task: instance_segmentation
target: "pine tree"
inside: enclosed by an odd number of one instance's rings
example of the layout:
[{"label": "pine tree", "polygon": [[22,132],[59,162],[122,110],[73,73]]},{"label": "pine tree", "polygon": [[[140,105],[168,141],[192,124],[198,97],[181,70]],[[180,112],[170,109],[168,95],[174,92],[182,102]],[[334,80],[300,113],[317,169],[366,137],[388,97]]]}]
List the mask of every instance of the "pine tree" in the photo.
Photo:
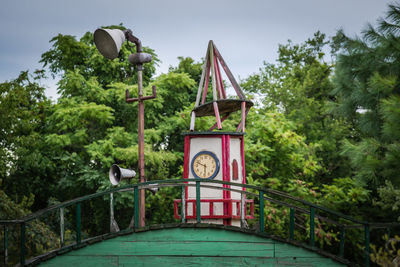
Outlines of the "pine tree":
[{"label": "pine tree", "polygon": [[343,142],[341,153],[349,158],[356,177],[375,191],[377,187],[384,184],[386,180],[392,182],[395,186],[400,186],[400,166],[397,162],[400,158],[400,18],[400,4],[393,4],[389,6],[385,17],[378,20],[376,28],[370,24],[361,32],[361,37],[351,38],[346,36],[341,29],[334,38],[333,46],[338,52],[335,74],[335,88],[333,93],[337,99],[336,111],[350,120],[357,133],[350,139]]}]

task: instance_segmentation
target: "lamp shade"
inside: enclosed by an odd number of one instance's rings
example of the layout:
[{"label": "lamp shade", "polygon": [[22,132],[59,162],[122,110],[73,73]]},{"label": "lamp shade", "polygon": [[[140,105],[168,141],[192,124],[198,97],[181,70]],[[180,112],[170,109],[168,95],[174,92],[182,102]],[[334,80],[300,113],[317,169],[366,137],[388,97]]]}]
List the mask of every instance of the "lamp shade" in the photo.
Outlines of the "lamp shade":
[{"label": "lamp shade", "polygon": [[123,31],[118,29],[102,29],[98,28],[94,33],[94,41],[97,48],[100,53],[105,57],[109,59],[114,59],[119,56],[118,55],[123,42],[125,41],[125,35]]}]

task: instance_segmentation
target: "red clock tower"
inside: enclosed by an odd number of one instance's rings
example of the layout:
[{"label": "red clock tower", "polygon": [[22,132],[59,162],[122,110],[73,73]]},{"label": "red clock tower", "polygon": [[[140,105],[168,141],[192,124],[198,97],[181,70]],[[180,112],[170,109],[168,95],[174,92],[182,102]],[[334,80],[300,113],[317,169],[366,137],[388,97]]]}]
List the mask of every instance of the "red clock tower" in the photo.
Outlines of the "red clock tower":
[{"label": "red clock tower", "polygon": [[[247,114],[253,103],[247,99],[226,64],[214,43],[210,41],[208,46],[194,109],[191,114],[190,132],[185,133],[184,162],[184,169],[183,178],[198,178],[206,180],[218,180],[242,184],[246,184],[244,143],[245,121]],[[226,224],[240,226],[240,210],[241,194],[225,190],[201,188],[200,194],[201,198],[201,221],[207,223]],[[186,221],[191,222],[196,222],[196,191],[194,187],[186,187],[185,198]],[[235,132],[222,132],[222,122],[235,111],[241,111],[241,118]],[[195,131],[195,122],[197,117],[215,116],[217,122],[207,131]],[[220,65],[225,72],[238,97],[228,100],[221,75]],[[253,200],[245,200],[245,219],[253,218]],[[180,200],[175,200],[175,217],[179,218],[177,206]],[[212,101],[206,102],[208,91],[212,92]],[[214,186],[219,185],[225,188],[230,188],[230,185],[212,184]],[[210,72],[212,84],[211,90],[209,88]],[[236,189],[242,189],[239,185]],[[216,128],[221,131],[214,131]]]}]

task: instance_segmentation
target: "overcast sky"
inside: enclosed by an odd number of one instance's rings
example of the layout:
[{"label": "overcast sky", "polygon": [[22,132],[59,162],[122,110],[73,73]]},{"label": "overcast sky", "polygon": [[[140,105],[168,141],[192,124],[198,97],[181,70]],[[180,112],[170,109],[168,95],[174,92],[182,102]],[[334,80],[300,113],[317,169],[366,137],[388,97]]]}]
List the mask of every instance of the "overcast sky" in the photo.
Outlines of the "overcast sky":
[{"label": "overcast sky", "polygon": [[[387,4],[393,2],[385,0],[200,0],[163,0],[78,0],[0,0],[0,82],[16,78],[21,70],[32,70],[43,67],[38,62],[42,54],[52,47],[48,40],[60,33],[80,37],[87,31],[92,31],[101,26],[123,23],[127,27],[133,30],[134,34],[141,39],[143,45],[154,49],[162,61],[156,73],[167,72],[169,66],[177,66],[177,56],[188,56],[198,60],[205,56],[208,41],[213,40],[236,78],[245,78],[249,75],[258,71],[265,61],[273,63],[277,55],[278,44],[285,44],[289,38],[295,43],[302,42],[313,35],[318,30],[332,37],[340,27],[349,35],[359,34],[368,22],[375,23],[376,19],[383,16],[387,9]],[[48,86],[47,95],[56,98],[56,81],[48,80],[42,82]]]}]

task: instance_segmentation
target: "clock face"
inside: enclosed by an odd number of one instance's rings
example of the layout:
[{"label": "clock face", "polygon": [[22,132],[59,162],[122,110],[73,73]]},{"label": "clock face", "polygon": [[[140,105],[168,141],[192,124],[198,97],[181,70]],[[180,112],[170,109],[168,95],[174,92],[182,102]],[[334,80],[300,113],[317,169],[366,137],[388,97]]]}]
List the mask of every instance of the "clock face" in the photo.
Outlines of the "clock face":
[{"label": "clock face", "polygon": [[212,179],[217,175],[219,171],[220,165],[219,161],[217,157],[214,153],[207,151],[201,151],[195,155],[192,160],[191,166],[192,172],[195,177],[195,178]]}]

